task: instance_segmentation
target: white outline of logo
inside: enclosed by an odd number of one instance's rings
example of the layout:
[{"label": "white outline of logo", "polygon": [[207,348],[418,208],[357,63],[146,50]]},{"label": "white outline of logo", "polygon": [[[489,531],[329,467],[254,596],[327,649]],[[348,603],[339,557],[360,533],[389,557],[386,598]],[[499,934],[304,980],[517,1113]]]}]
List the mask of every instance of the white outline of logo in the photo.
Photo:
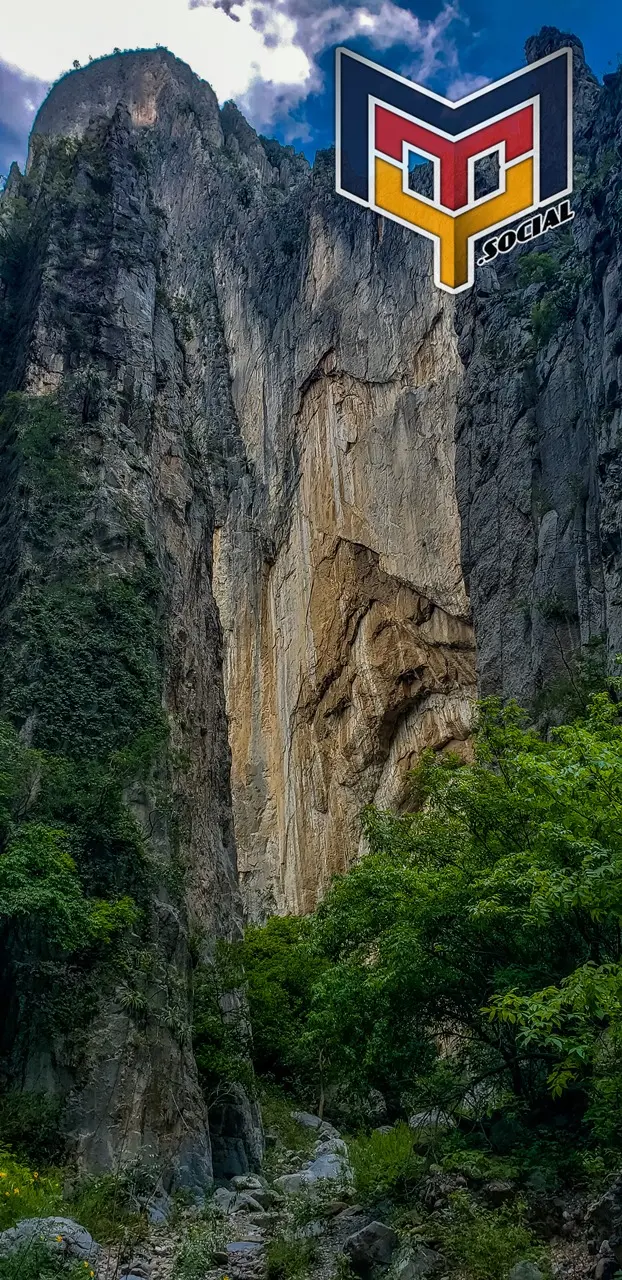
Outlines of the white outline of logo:
[{"label": "white outline of logo", "polygon": [[[573,185],[572,78],[572,48],[567,46],[456,101],[452,101],[340,45],[336,51],[336,193],[433,241],[434,245],[434,283],[440,289],[454,295],[473,287],[475,276],[475,245],[476,241],[572,193]],[[402,162],[377,151],[375,143],[375,107],[380,106],[402,118],[454,143],[510,116],[531,105],[533,109],[533,147],[515,160],[500,165],[501,191],[505,190],[505,172],[532,155],[534,160],[534,200],[532,204],[468,237],[468,277],[465,283],[453,289],[440,281],[440,263],[441,241],[438,235],[385,210],[375,203],[375,160],[377,156],[403,170],[407,148],[416,150],[411,144],[403,144]],[[540,152],[540,95],[530,98],[456,135],[452,135],[379,99],[368,94],[368,201],[344,189],[341,184],[341,60],[344,55],[454,110],[560,57],[565,57],[567,62],[568,123],[567,132],[567,160],[569,185],[541,202],[539,190]],[[474,161],[482,156],[500,148],[500,143],[468,159],[468,203],[457,210],[449,210],[436,199],[432,200],[406,189],[407,167],[403,184],[404,192],[453,217],[479,206],[499,194],[499,190],[476,200],[474,194]],[[440,183],[439,165],[435,165],[435,197]]]}]

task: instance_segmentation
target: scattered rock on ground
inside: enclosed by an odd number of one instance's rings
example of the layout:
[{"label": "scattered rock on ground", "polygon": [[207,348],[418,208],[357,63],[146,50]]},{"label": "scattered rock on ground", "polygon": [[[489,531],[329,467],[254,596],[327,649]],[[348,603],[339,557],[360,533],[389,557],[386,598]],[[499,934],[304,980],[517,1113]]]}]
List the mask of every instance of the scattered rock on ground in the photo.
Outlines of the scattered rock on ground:
[{"label": "scattered rock on ground", "polygon": [[544,1280],[543,1274],[537,1265],[530,1261],[525,1260],[517,1263],[510,1271],[508,1280]]},{"label": "scattered rock on ground", "polygon": [[236,1194],[234,1199],[229,1208],[228,1212],[232,1214],[236,1214],[242,1211],[252,1212],[254,1213],[262,1211],[263,1207],[258,1199],[256,1199],[253,1193],[249,1191],[243,1191]]},{"label": "scattered rock on ground", "polygon": [[404,1251],[397,1260],[394,1271],[395,1280],[422,1280],[438,1271],[443,1261],[439,1254],[422,1244]]},{"label": "scattered rock on ground", "polygon": [[238,1191],[255,1191],[264,1189],[266,1185],[265,1180],[257,1175],[251,1174],[245,1174],[243,1175],[237,1175],[231,1178],[231,1185]]},{"label": "scattered rock on ground", "polygon": [[348,1257],[354,1270],[359,1274],[365,1274],[375,1266],[387,1266],[392,1256],[399,1244],[399,1239],[395,1231],[384,1224],[377,1221],[373,1221],[352,1235],[345,1241],[344,1250]]}]

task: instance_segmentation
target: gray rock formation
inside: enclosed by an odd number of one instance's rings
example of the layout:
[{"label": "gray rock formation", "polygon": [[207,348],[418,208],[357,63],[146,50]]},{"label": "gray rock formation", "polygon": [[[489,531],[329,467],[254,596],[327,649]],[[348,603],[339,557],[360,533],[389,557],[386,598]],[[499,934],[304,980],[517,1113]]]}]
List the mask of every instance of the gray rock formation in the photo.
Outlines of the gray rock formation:
[{"label": "gray rock formation", "polygon": [[[1,708],[31,745],[64,758],[70,770],[92,767],[126,771],[125,800],[141,833],[144,852],[136,866],[127,827],[107,833],[101,853],[89,824],[82,856],[95,893],[114,898],[129,892],[140,904],[140,930],[130,952],[92,980],[89,1017],[61,1008],[45,1029],[31,1000],[28,1017],[17,999],[5,1024],[8,1080],[19,1087],[61,1094],[67,1105],[67,1125],[78,1154],[90,1168],[109,1168],[121,1160],[150,1159],[170,1182],[202,1192],[213,1174],[207,1117],[190,1046],[190,939],[207,960],[216,938],[236,936],[241,919],[231,807],[219,620],[211,588],[214,515],[208,470],[219,467],[204,438],[209,380],[195,378],[207,340],[190,343],[185,261],[202,284],[208,275],[195,248],[197,215],[210,219],[202,198],[187,222],[182,215],[189,188],[176,164],[178,127],[188,128],[178,159],[186,175],[196,170],[192,142],[201,136],[206,168],[210,147],[223,145],[219,114],[214,95],[172,58],[157,53],[110,60],[60,83],[42,108],[33,135],[27,178],[13,172],[4,203],[7,227],[3,267],[2,388],[21,393],[4,414],[2,447],[3,659]],[[237,1173],[258,1162],[262,1147],[256,1107],[243,1098],[213,1112],[219,1162],[228,1167],[230,1137]],[[56,1011],[64,986],[73,981],[75,1009],[86,984],[67,964],[49,992]],[[162,728],[163,706],[170,745],[165,758],[156,747]],[[154,759],[145,764],[146,738]]]},{"label": "gray rock formation", "polygon": [[[179,1182],[199,1189],[211,1175],[210,1135],[189,1042],[190,952],[208,961],[217,937],[235,936],[242,917],[236,857],[248,916],[310,909],[330,877],[357,855],[363,804],[401,805],[408,771],[426,747],[467,750],[476,660],[467,589],[473,606],[481,689],[531,698],[568,667],[579,644],[604,637],[610,656],[622,648],[620,601],[620,195],[616,148],[622,114],[620,76],[599,87],[576,50],[577,215],[570,236],[558,232],[480,272],[475,292],[456,303],[433,288],[430,243],[335,196],[332,156],[319,155],[313,169],[290,149],[258,137],[231,103],[220,110],[212,90],[164,49],[116,55],[62,78],[38,113],[26,177],[13,170],[3,202],[0,383],[23,400],[5,414],[0,462],[2,710],[33,746],[73,762],[94,759],[99,734],[108,762],[166,714],[170,750],[128,771],[123,798],[141,829],[151,871],[141,890],[142,942],[124,971],[97,993],[78,1049],[59,1033],[13,1039],[18,1009],[6,1021],[10,1079],[66,1097],[71,1133],[87,1164],[108,1168],[119,1150],[153,1157]],[[220,1168],[239,1174],[262,1153],[256,1113],[246,1099],[234,1095],[209,1115]],[[94,620],[123,614],[127,600],[129,648],[112,678]],[[532,59],[570,39],[546,28],[527,48]]]},{"label": "gray rock formation", "polygon": [[456,325],[466,377],[461,381],[456,443],[456,479],[462,531],[462,562],[474,616],[481,691],[531,700],[557,677],[568,677],[571,655],[588,642],[604,641],[611,660],[622,648],[622,617],[620,611],[620,399],[622,336],[620,313],[620,188],[619,183],[620,75],[609,77],[600,87],[585,64],[579,40],[546,27],[526,44],[529,61],[570,43],[574,46],[575,164],[574,220],[569,231],[555,230],[478,272],[474,293],[456,306]]},{"label": "gray rock formation", "polygon": [[133,282],[123,298],[132,327],[144,325],[167,289],[183,366],[184,409],[205,469],[215,510],[214,589],[225,636],[224,674],[230,729],[234,813],[241,881],[249,915],[312,908],[321,888],[357,851],[360,807],[374,799],[389,805],[405,798],[405,774],[425,746],[444,747],[467,739],[474,668],[469,613],[460,565],[460,530],[454,484],[454,416],[461,370],[450,308],[431,283],[429,244],[335,196],[332,157],[319,157],[313,170],[290,150],[260,139],[230,103],[220,113],[211,90],[165,50],[106,59],[61,80],[40,112],[35,126],[39,147],[60,136],[83,136],[99,118],[138,165],[158,217],[166,268],[150,277],[151,296],[137,307]]}]

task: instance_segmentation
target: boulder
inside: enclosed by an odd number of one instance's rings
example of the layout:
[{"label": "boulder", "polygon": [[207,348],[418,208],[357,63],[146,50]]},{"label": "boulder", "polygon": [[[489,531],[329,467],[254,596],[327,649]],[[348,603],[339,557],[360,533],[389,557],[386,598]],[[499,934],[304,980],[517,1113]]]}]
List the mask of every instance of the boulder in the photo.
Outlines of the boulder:
[{"label": "boulder", "polygon": [[293,1119],[299,1124],[304,1127],[318,1130],[324,1122],[320,1117],[304,1111],[295,1111],[291,1113]]},{"label": "boulder", "polygon": [[394,1280],[421,1280],[434,1274],[439,1268],[443,1261],[440,1255],[425,1245],[421,1244],[404,1252],[398,1259],[393,1272]]},{"label": "boulder", "polygon": [[352,1172],[348,1162],[342,1155],[327,1153],[319,1156],[306,1167],[303,1171],[306,1181],[311,1183],[321,1180],[329,1180],[352,1181]]},{"label": "boulder", "polygon": [[600,1257],[597,1262],[594,1272],[594,1280],[614,1280],[619,1273],[618,1264],[613,1254]]},{"label": "boulder", "polygon": [[250,1174],[238,1175],[231,1178],[231,1185],[238,1191],[250,1191],[254,1192],[264,1189],[265,1183],[258,1175]]},{"label": "boulder", "polygon": [[510,1271],[508,1280],[544,1280],[543,1274],[536,1264],[527,1260],[517,1262]]},{"label": "boulder", "polygon": [[348,1182],[352,1180],[352,1172],[348,1162],[342,1155],[329,1152],[318,1156],[315,1160],[310,1162],[300,1171],[295,1173],[282,1175],[274,1180],[274,1187],[283,1193],[289,1195],[298,1193],[304,1188],[312,1187],[319,1182],[332,1180],[342,1182]]},{"label": "boulder", "polygon": [[318,1143],[315,1148],[315,1154],[316,1158],[321,1155],[332,1154],[346,1156],[348,1155],[348,1149],[346,1144],[341,1138],[332,1138]]},{"label": "boulder", "polygon": [[331,1138],[332,1137],[339,1138],[339,1132],[333,1125],[317,1116],[307,1112],[301,1111],[291,1112],[293,1118],[296,1122],[304,1127],[316,1130],[319,1137]]},{"label": "boulder", "polygon": [[236,1194],[234,1199],[228,1211],[231,1215],[239,1212],[246,1211],[255,1213],[263,1211],[263,1207],[258,1199],[251,1192],[243,1191]]},{"label": "boulder", "polygon": [[272,1190],[263,1188],[260,1190],[253,1190],[251,1194],[254,1200],[265,1210],[272,1208],[279,1204],[281,1200],[281,1196],[276,1192]]},{"label": "boulder", "polygon": [[440,1131],[449,1129],[455,1127],[455,1123],[452,1117],[438,1108],[432,1108],[427,1111],[414,1114],[409,1118],[408,1123],[411,1128],[416,1131]]},{"label": "boulder", "polygon": [[594,1234],[611,1238],[612,1235],[618,1235],[622,1230],[622,1175],[618,1175],[610,1187],[595,1201],[588,1206],[586,1213],[586,1223],[588,1227]]},{"label": "boulder", "polygon": [[223,1187],[219,1187],[214,1193],[210,1203],[212,1207],[223,1214],[227,1214],[236,1198],[235,1192]]},{"label": "boulder", "polygon": [[622,1265],[622,1175],[618,1175],[610,1187],[595,1201],[588,1206],[585,1217],[586,1226],[591,1237],[600,1242],[606,1239],[609,1248],[617,1260],[618,1266]]},{"label": "boulder", "polygon": [[344,1243],[344,1251],[348,1257],[353,1269],[360,1275],[364,1275],[376,1266],[387,1266],[399,1243],[399,1238],[393,1229],[377,1221],[373,1221],[349,1237]]},{"label": "boulder", "polygon": [[170,1216],[173,1204],[172,1199],[164,1192],[162,1196],[155,1198],[148,1202],[147,1206],[147,1213],[149,1222],[153,1225],[164,1225],[168,1220]]},{"label": "boulder", "polygon": [[0,1233],[0,1257],[10,1255],[23,1247],[42,1242],[48,1247],[66,1258],[80,1261],[93,1262],[101,1249],[85,1228],[73,1220],[61,1217],[40,1218],[24,1219],[13,1228]]},{"label": "boulder", "polygon": [[508,1180],[503,1180],[499,1179],[488,1182],[482,1187],[482,1194],[492,1207],[500,1207],[511,1199],[514,1193],[515,1189],[514,1183]]},{"label": "boulder", "polygon": [[285,1195],[291,1195],[298,1194],[305,1184],[304,1174],[302,1171],[296,1173],[281,1175],[274,1180],[274,1187]]}]

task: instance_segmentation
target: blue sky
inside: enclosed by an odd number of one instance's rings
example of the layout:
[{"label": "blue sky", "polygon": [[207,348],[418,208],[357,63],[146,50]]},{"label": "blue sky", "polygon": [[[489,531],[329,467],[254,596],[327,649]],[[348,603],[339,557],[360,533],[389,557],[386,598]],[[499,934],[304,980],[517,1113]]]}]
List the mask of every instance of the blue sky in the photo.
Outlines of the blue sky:
[{"label": "blue sky", "polygon": [[312,157],[315,149],[333,143],[332,49],[339,42],[455,98],[522,65],[524,40],[545,24],[573,32],[583,40],[588,62],[599,77],[616,69],[622,58],[622,6],[614,0],[437,0],[247,0],[105,0],[21,0],[4,19],[0,49],[0,173],[6,173],[12,159],[23,165],[31,121],[49,83],[70,67],[75,58],[84,63],[114,49],[163,44],[185,60],[214,87],[221,102],[232,96],[258,130],[292,143]]}]

